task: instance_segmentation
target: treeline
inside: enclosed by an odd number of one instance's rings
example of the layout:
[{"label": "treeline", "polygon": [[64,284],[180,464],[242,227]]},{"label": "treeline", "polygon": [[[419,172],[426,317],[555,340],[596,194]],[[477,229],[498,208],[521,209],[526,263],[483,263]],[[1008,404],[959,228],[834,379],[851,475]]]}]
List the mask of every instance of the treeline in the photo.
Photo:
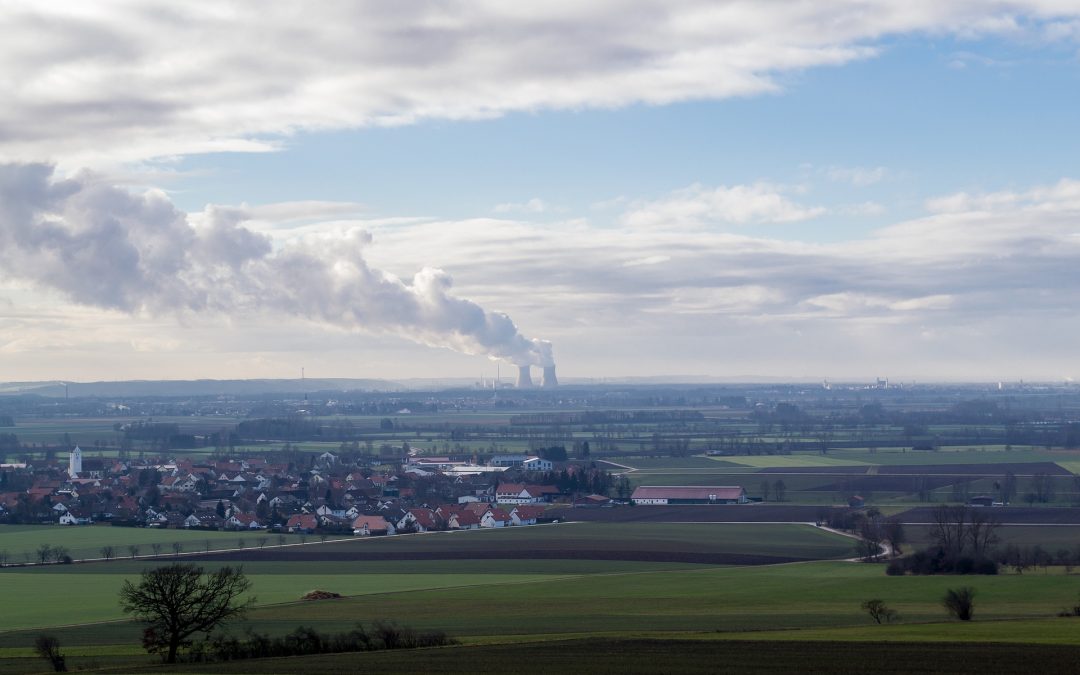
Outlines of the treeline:
[{"label": "treeline", "polygon": [[194,645],[185,660],[195,662],[227,661],[245,659],[303,656],[320,654],[420,648],[454,645],[459,643],[440,631],[421,632],[406,626],[399,626],[392,622],[375,621],[369,631],[360,623],[351,631],[335,634],[318,633],[314,628],[301,626],[285,636],[273,637],[265,634],[251,633],[243,639],[232,636],[218,635]]},{"label": "treeline", "polygon": [[150,444],[154,447],[164,450],[173,449],[187,449],[200,447],[200,443],[194,435],[181,433],[179,424],[149,421],[138,421],[122,426],[121,430],[125,439],[130,442],[137,441]]},{"label": "treeline", "polygon": [[610,489],[618,486],[616,481],[610,473],[593,465],[586,469],[579,469],[571,472],[567,470],[546,472],[542,473],[536,482],[540,484],[553,485],[564,493],[586,493],[607,495]]},{"label": "treeline", "polygon": [[0,428],[12,427],[16,426],[13,417],[9,415],[0,415]]},{"label": "treeline", "polygon": [[699,422],[705,419],[702,412],[694,410],[622,411],[603,411],[534,413],[515,415],[510,418],[510,425],[515,426],[555,426],[578,425],[630,424],[645,424]]}]

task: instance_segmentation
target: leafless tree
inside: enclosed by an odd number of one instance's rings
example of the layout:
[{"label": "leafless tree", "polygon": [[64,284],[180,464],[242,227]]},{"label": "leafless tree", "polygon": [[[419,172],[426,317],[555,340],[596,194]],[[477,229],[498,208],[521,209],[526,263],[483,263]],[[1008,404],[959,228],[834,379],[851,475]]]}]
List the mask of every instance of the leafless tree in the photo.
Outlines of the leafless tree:
[{"label": "leafless tree", "polygon": [[963,553],[968,543],[967,522],[968,508],[964,506],[951,506],[943,504],[933,509],[931,517],[930,536],[940,548],[950,555],[959,555]]},{"label": "leafless tree", "polygon": [[152,543],[151,546],[154,555],[156,556],[160,554],[162,549],[162,544],[158,543]]},{"label": "leafless tree", "polygon": [[786,485],[783,480],[779,479],[773,484],[773,491],[775,496],[775,500],[779,502],[784,501],[786,490]]},{"label": "leafless tree", "polygon": [[61,653],[58,639],[54,636],[42,634],[36,637],[34,643],[35,653],[49,661],[54,672],[67,672],[65,658]]},{"label": "leafless tree", "polygon": [[144,647],[152,653],[160,653],[165,663],[175,663],[179,649],[190,644],[190,637],[197,633],[209,633],[228,619],[240,616],[254,603],[254,597],[241,602],[240,597],[250,589],[251,583],[244,575],[241,568],[226,566],[213,573],[204,573],[204,568],[188,564],[174,563],[144,571],[138,584],[125,580],[120,592],[120,604],[124,612],[147,624],[143,639]]},{"label": "leafless tree", "polygon": [[69,555],[69,550],[62,545],[53,547],[51,552],[52,560],[58,563],[67,561],[70,562]]},{"label": "leafless tree", "polygon": [[49,561],[52,557],[52,547],[48,544],[41,544],[36,551],[36,556],[39,563],[43,564]]},{"label": "leafless tree", "polygon": [[886,520],[882,526],[883,539],[887,542],[891,550],[893,556],[901,554],[901,547],[906,541],[906,534],[902,523],[898,518],[894,517]]},{"label": "leafless tree", "polygon": [[183,545],[179,542],[172,542],[172,549],[174,556],[178,556],[183,550]]},{"label": "leafless tree", "polygon": [[862,603],[862,607],[877,624],[890,623],[898,619],[899,616],[896,610],[890,608],[880,599],[872,599]]},{"label": "leafless tree", "polygon": [[973,550],[976,555],[988,555],[991,549],[998,541],[997,531],[1000,525],[1000,520],[995,513],[980,508],[970,509],[967,532]]},{"label": "leafless tree", "polygon": [[102,557],[106,560],[110,560],[114,557],[115,553],[115,548],[111,545],[105,545],[100,549],[100,553]]}]

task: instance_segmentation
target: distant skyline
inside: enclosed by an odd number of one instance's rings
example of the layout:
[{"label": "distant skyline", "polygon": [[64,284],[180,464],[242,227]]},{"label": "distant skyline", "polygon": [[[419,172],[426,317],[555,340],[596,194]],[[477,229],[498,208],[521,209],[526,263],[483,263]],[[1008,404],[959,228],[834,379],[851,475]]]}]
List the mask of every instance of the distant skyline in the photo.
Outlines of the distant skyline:
[{"label": "distant skyline", "polygon": [[513,363],[556,361],[561,379],[696,374],[720,378],[959,381],[1080,379],[1080,123],[1080,4],[1056,2],[849,2],[821,3],[666,2],[381,4],[117,2],[6,3],[0,9],[0,381],[237,378],[353,378],[478,378],[513,375]]}]

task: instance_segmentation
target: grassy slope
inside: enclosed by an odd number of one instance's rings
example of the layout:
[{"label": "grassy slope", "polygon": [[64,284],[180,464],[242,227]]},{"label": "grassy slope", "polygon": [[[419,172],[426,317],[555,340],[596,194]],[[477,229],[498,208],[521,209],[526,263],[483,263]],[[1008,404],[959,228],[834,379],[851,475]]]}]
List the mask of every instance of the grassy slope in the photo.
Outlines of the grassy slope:
[{"label": "grassy slope", "polygon": [[[246,562],[246,568],[253,581],[253,592],[263,604],[293,601],[312,588],[322,588],[348,595],[397,592],[406,590],[499,584],[613,572],[683,568],[676,563],[638,565],[619,561],[608,563],[574,560],[574,549],[628,550],[651,549],[730,551],[775,554],[795,552],[809,558],[849,555],[850,540],[808,527],[796,525],[767,526],[698,524],[682,525],[619,525],[583,523],[562,526],[479,531],[313,544],[301,548],[308,551],[471,551],[509,550],[531,546],[547,546],[569,551],[566,561],[499,561],[311,562]],[[11,629],[121,619],[115,598],[123,579],[135,577],[149,562],[118,560],[107,563],[31,568],[11,568],[0,571],[0,596],[5,598],[4,626]],[[121,528],[101,528],[107,532]]]},{"label": "grassy slope", "polygon": [[561,550],[571,558],[577,550],[650,550],[758,554],[813,559],[834,558],[852,555],[852,540],[804,525],[770,525],[699,523],[659,523],[619,524],[589,522],[530,528],[515,528],[503,530],[480,530],[432,535],[345,541],[322,544],[319,550],[334,551],[427,551],[494,551],[527,548]]},{"label": "grassy slope", "polygon": [[[398,574],[373,573],[360,563],[354,575],[320,575],[314,563],[295,577],[252,569],[257,591],[268,583],[307,589],[317,587],[349,592],[351,584],[369,584],[364,595],[316,603],[295,603],[260,607],[252,612],[246,624],[257,631],[286,632],[302,623],[326,632],[349,629],[355,622],[387,617],[422,629],[442,629],[468,642],[550,639],[592,635],[624,638],[636,635],[682,637],[733,637],[747,639],[858,641],[871,640],[915,640],[983,641],[1060,642],[1080,645],[1080,631],[1071,619],[1049,619],[1072,594],[1072,577],[1033,574],[958,579],[954,577],[886,577],[881,566],[838,562],[819,562],[748,568],[683,567],[675,569],[576,575],[537,574],[516,580],[510,575],[469,575],[464,564],[455,569],[459,574],[424,575],[422,563],[411,563]],[[138,626],[120,622],[52,630],[76,656],[85,647],[93,647],[80,661],[133,658],[131,646],[138,643]],[[946,588],[969,583],[979,591],[975,623],[945,622],[940,600]],[[35,632],[0,634],[0,671],[27,664],[25,649]],[[901,612],[905,625],[879,627],[870,625],[859,603],[878,596]],[[74,603],[59,600],[58,611],[69,612]],[[117,644],[113,657],[100,646],[106,644]],[[107,583],[95,575],[86,580],[91,584]],[[413,656],[401,656],[401,663],[416,663]]]},{"label": "grassy slope", "polygon": [[334,655],[192,666],[170,669],[179,672],[246,673],[349,673],[360,672],[405,673],[642,673],[696,674],[733,672],[768,675],[791,672],[856,673],[898,673],[943,672],[984,675],[1035,671],[1046,675],[1076,672],[1080,665],[1080,655],[1075,649],[1053,646],[982,645],[976,651],[963,644],[914,645],[910,644],[786,643],[591,638],[556,642],[454,647],[408,651]]},{"label": "grassy slope", "polygon": [[[128,556],[128,545],[140,546],[140,555],[151,555],[153,543],[161,545],[163,553],[171,553],[173,542],[179,542],[185,551],[204,551],[209,541],[209,550],[237,548],[239,539],[243,539],[246,547],[256,547],[261,539],[265,538],[269,546],[277,543],[277,535],[260,532],[194,531],[170,529],[117,527],[106,525],[80,526],[42,526],[0,525],[0,551],[6,551],[12,563],[21,563],[27,561],[26,554],[36,561],[34,551],[42,544],[67,547],[69,556],[77,560],[101,557],[101,547],[112,544],[117,558]],[[301,541],[296,535],[286,535],[287,544]],[[317,537],[308,537],[311,542]]]}]

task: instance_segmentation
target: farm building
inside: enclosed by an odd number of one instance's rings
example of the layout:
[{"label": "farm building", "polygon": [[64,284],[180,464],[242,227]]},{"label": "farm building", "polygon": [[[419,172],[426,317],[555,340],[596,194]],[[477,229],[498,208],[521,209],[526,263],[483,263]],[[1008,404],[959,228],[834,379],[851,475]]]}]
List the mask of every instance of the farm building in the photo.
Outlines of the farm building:
[{"label": "farm building", "polygon": [[748,501],[745,490],[740,486],[638,486],[630,497],[635,505],[711,504],[742,504]]}]

